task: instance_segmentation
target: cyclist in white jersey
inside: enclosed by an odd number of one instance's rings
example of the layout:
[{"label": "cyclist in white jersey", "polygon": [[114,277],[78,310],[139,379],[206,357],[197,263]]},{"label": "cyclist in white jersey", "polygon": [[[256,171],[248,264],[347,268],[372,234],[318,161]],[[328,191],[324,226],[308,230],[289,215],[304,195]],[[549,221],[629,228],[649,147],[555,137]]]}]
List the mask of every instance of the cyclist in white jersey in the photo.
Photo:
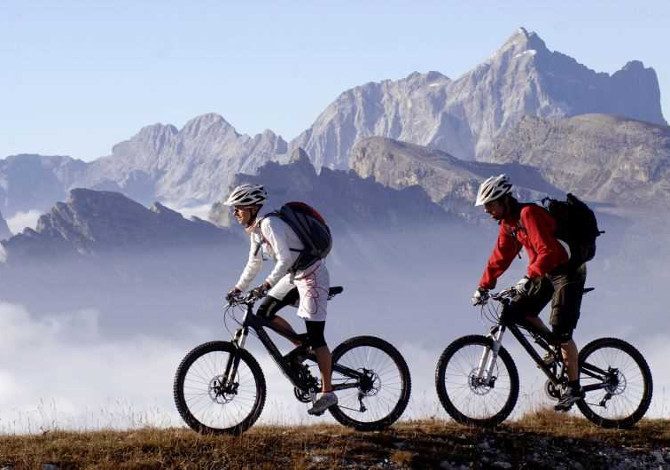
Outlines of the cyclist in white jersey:
[{"label": "cyclist in white jersey", "polygon": [[[276,331],[288,337],[298,335],[288,322],[276,314],[284,306],[298,303],[298,314],[305,322],[307,331],[305,343],[313,349],[322,377],[322,390],[308,413],[318,415],[337,403],[337,397],[332,390],[331,378],[332,372],[332,361],[331,354],[324,337],[328,293],[330,285],[328,271],[323,260],[317,260],[307,268],[294,274],[289,273],[304,245],[291,227],[278,217],[259,218],[258,214],[268,195],[262,185],[243,184],[234,189],[224,204],[234,207],[234,216],[250,237],[250,250],[247,263],[238,281],[228,294],[227,298],[237,295],[248,288],[260,271],[264,257],[275,260],[274,267],[263,283],[252,290],[260,297],[265,296],[258,309],[256,314],[269,320]],[[297,347],[303,344],[294,341]]]}]

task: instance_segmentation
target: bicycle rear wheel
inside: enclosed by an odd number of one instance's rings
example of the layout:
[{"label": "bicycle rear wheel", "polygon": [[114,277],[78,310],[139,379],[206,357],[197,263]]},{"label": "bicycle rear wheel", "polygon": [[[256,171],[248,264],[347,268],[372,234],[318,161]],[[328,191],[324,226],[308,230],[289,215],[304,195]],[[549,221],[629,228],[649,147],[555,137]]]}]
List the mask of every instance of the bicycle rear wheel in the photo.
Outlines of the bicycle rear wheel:
[{"label": "bicycle rear wheel", "polygon": [[[265,403],[266,385],[263,373],[257,362],[249,352],[237,348],[228,342],[215,341],[200,345],[187,354],[177,368],[173,388],[173,393],[176,406],[182,418],[195,431],[205,434],[240,434],[250,427],[258,419]],[[231,380],[226,380],[225,373],[227,366],[237,361],[236,372]]]},{"label": "bicycle rear wheel", "polygon": [[[399,351],[389,343],[379,338],[368,336],[359,336],[347,340],[336,347],[332,354],[333,370],[332,382],[334,386],[345,384],[353,384],[357,386],[338,392],[338,404],[328,409],[331,414],[340,424],[362,431],[372,431],[384,429],[394,423],[403,413],[408,403],[411,389],[411,380],[408,366]],[[361,380],[337,370],[339,366],[352,370],[362,375]]]},{"label": "bicycle rear wheel", "polygon": [[599,338],[586,345],[579,353],[580,379],[581,384],[586,390],[586,398],[577,402],[577,406],[587,419],[599,426],[609,428],[627,428],[632,426],[642,418],[648,409],[651,401],[653,390],[652,376],[648,364],[640,352],[627,342],[614,338]]},{"label": "bicycle rear wheel", "polygon": [[457,339],[446,348],[438,361],[435,374],[436,388],[440,401],[449,415],[456,421],[462,424],[489,427],[498,425],[508,417],[517,402],[519,390],[519,381],[517,369],[509,353],[501,347],[489,378],[481,377],[478,373],[483,356],[491,358],[493,342],[490,338],[479,335],[471,335]]}]

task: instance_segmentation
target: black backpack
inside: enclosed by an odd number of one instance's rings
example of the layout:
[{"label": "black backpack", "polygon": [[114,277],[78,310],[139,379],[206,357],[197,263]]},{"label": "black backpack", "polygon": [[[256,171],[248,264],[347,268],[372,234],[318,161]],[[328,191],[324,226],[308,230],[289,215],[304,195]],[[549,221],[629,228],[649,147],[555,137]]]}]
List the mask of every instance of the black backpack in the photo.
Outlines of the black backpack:
[{"label": "black backpack", "polygon": [[555,237],[567,243],[571,251],[570,264],[578,266],[594,258],[596,251],[596,238],[605,232],[599,230],[595,214],[587,205],[572,194],[568,193],[565,201],[558,200],[547,197],[542,200],[542,204],[557,222]]},{"label": "black backpack", "polygon": [[275,216],[279,218],[289,225],[304,245],[304,249],[300,250],[300,254],[289,272],[294,273],[298,271],[306,269],[318,260],[326,257],[332,249],[332,237],[330,229],[321,214],[308,204],[301,202],[288,202],[281,207],[279,211],[275,211],[267,214],[266,217],[271,216]]}]

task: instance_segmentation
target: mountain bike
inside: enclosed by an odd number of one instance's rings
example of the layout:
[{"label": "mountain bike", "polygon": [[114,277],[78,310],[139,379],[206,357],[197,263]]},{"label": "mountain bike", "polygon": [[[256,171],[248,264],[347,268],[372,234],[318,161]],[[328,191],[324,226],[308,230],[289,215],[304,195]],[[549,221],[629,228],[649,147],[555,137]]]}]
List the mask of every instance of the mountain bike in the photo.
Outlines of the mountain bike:
[{"label": "mountain bike", "polygon": [[[183,420],[196,432],[208,434],[240,434],[252,426],[260,416],[266,399],[266,384],[263,372],[256,359],[244,346],[250,332],[254,332],[276,364],[294,387],[295,398],[304,403],[313,403],[321,387],[320,380],[311,373],[313,369],[319,377],[315,354],[308,346],[302,344],[283,356],[265,329],[272,328],[269,321],[252,313],[257,299],[251,292],[231,301],[224,311],[224,321],[231,316],[238,324],[231,341],[212,341],[196,347],[186,355],[177,368],[173,389],[176,406]],[[358,336],[345,340],[332,351],[332,390],[338,393],[339,402],[327,410],[341,424],[362,431],[381,430],[391,425],[401,416],[409,401],[411,382],[408,366],[399,351],[388,342],[373,336]],[[329,300],[344,290],[340,285],[329,289]],[[304,341],[305,335],[290,336],[291,340]],[[242,310],[243,314],[241,321],[234,315]]]},{"label": "mountain bike", "polygon": [[[505,308],[518,293],[513,287],[491,295],[492,302],[482,308],[482,316],[493,323],[488,336],[472,335],[459,338],[446,348],[439,359],[435,374],[437,393],[442,404],[450,416],[459,423],[487,427],[498,425],[508,417],[517,402],[519,391],[519,378],[515,362],[502,344],[503,335],[508,329],[546,376],[545,392],[551,399],[558,400],[567,385],[568,378],[561,350],[549,332],[539,330],[532,325],[506,318]],[[607,428],[630,428],[643,417],[650,404],[653,388],[652,377],[648,364],[640,352],[630,344],[618,338],[599,338],[587,344],[579,353],[579,375],[585,398],[575,403],[584,416],[596,425]],[[585,293],[594,289],[586,288]],[[545,353],[543,358],[538,351]]]}]

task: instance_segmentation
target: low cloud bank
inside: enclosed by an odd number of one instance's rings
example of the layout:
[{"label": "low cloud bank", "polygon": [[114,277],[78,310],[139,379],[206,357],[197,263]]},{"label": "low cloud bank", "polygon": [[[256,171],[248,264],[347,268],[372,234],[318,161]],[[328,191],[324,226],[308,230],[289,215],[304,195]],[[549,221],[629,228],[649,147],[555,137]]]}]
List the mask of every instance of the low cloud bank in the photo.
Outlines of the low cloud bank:
[{"label": "low cloud bank", "polygon": [[30,228],[35,229],[39,218],[42,214],[39,210],[31,210],[24,212],[18,212],[12,217],[7,220],[7,223],[12,234],[17,234],[22,231],[26,228]]},{"label": "low cloud bank", "polygon": [[178,424],[176,413],[171,405],[171,374],[184,350],[176,344],[147,336],[138,336],[119,341],[107,341],[99,335],[97,311],[87,310],[37,319],[21,306],[0,302],[0,331],[4,331],[0,347],[0,432],[11,433],[37,432],[52,428],[70,429],[128,428],[141,426]]}]

